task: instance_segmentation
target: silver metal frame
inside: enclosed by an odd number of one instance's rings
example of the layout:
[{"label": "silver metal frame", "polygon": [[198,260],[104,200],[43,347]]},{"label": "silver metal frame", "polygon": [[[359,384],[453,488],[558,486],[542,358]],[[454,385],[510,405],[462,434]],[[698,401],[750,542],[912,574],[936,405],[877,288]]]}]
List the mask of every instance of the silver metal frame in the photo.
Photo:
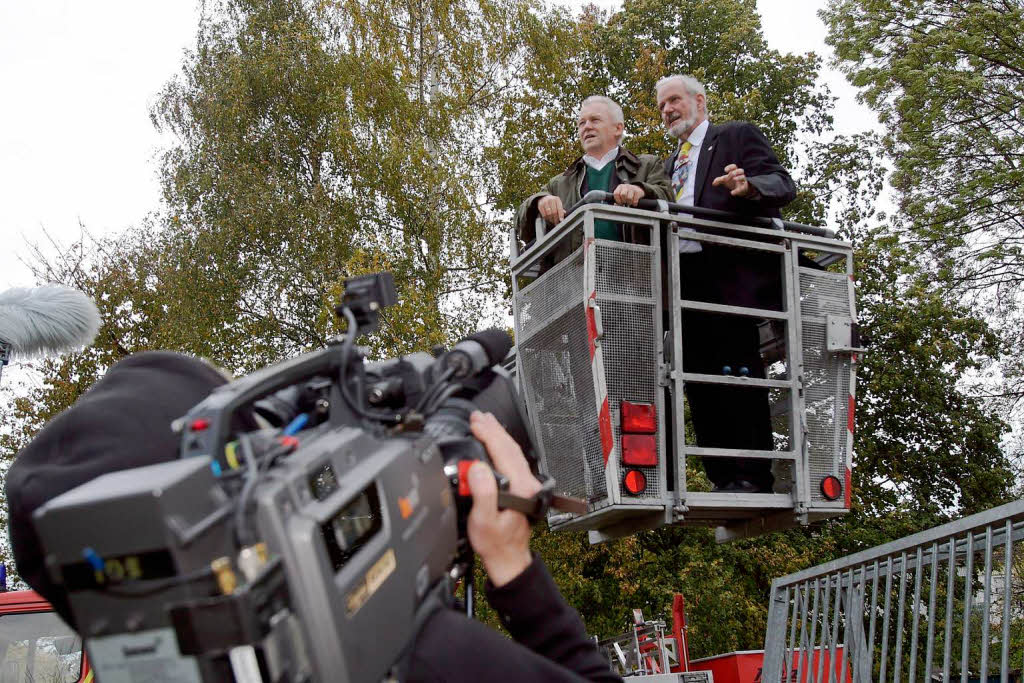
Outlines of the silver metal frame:
[{"label": "silver metal frame", "polygon": [[[591,204],[579,208],[549,232],[538,226],[536,242],[521,253],[514,232],[510,233],[515,327],[522,330],[519,306],[520,277],[539,275],[541,260],[574,232],[582,232],[585,246],[593,238],[595,218],[649,226],[656,264],[662,263],[662,251],[675,255],[681,239],[775,253],[782,257],[782,278],[785,310],[777,311],[682,300],[680,296],[680,259],[669,257],[667,270],[671,329],[681,330],[683,309],[782,321],[785,326],[787,378],[767,379],[682,373],[682,334],[671,335],[672,359],[666,359],[663,344],[655,344],[660,385],[669,387],[672,405],[665,404],[663,391],[656,391],[658,420],[660,499],[626,497],[619,489],[618,442],[606,467],[607,499],[593,502],[587,514],[580,516],[557,514],[548,519],[554,529],[590,528],[592,543],[671,523],[717,526],[719,542],[794,526],[846,513],[846,500],[828,501],[814,496],[808,478],[809,456],[805,413],[803,347],[799,252],[807,248],[845,256],[850,295],[850,318],[855,319],[852,297],[852,248],[849,243],[826,237],[610,205]],[[668,410],[672,411],[672,438],[681,441],[685,431],[682,402],[686,382],[696,382],[780,389],[788,391],[789,417],[789,447],[787,451],[750,451],[706,448],[684,443],[668,443],[664,426]],[[762,457],[794,463],[794,490],[784,493],[693,492],[687,489],[686,460],[687,456]],[[656,306],[657,340],[662,338],[661,266],[652,269]],[[595,259],[585,260],[585,292],[595,291]],[[676,481],[666,482],[666,457],[674,457]],[[846,434],[846,471],[851,463],[852,434]],[[846,432],[846,425],[834,424],[837,455],[841,429]],[[666,227],[667,242],[661,245],[659,225]],[[852,402],[855,367],[851,362],[850,393]],[[525,381],[528,405],[537,405]],[[540,433],[539,417],[530,411],[536,432]],[[517,358],[517,372],[523,377],[522,360]],[[681,232],[686,226],[703,232]]]},{"label": "silver metal frame", "polygon": [[[765,649],[763,679],[814,681],[912,681],[941,679],[967,681],[970,676],[986,682],[991,670],[998,670],[1001,682],[1010,682],[1011,667],[1024,668],[1024,652],[1010,652],[1011,625],[1024,628],[1024,605],[1013,601],[1013,565],[1017,544],[1024,536],[1024,500],[1017,501],[772,581]],[[844,645],[839,672],[848,672],[842,679],[831,675],[836,672],[804,671],[815,647],[835,649],[840,642]],[[991,650],[998,646],[998,665]],[[893,626],[894,599],[896,619]]]}]

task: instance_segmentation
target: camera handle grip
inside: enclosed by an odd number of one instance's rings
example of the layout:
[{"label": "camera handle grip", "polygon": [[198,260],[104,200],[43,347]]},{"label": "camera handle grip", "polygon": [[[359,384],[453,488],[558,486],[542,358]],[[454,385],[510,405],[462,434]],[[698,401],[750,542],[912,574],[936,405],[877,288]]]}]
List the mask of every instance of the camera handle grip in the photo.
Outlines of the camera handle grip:
[{"label": "camera handle grip", "polygon": [[498,509],[512,509],[523,513],[533,522],[539,521],[545,518],[548,510],[552,508],[566,512],[584,515],[587,511],[587,504],[583,500],[562,495],[554,492],[554,479],[547,478],[541,490],[529,498],[520,497],[503,490],[499,490],[498,497]]},{"label": "camera handle grip", "polygon": [[332,345],[273,365],[219,387],[181,419],[175,422],[175,428],[183,434],[181,456],[186,457],[207,455],[214,459],[221,455],[230,431],[232,418],[239,409],[257,399],[279,389],[322,374],[332,374],[341,369],[341,358],[340,347]]},{"label": "camera handle grip", "polygon": [[[555,493],[553,479],[545,476],[540,490],[531,497],[523,497],[508,492],[509,480],[503,475],[494,471],[498,487],[497,505],[499,509],[509,509],[524,513],[533,523],[544,519],[549,509],[553,508],[561,511],[582,514],[587,513],[587,505],[585,501]],[[477,460],[465,459],[458,462],[458,494],[463,497],[472,497],[468,485],[468,470]]]}]

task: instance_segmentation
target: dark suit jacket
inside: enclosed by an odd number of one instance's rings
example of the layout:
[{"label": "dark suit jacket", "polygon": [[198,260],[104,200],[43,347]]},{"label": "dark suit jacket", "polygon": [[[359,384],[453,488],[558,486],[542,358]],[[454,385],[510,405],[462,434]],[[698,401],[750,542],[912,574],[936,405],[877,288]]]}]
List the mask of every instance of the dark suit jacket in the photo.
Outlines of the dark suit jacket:
[{"label": "dark suit jacket", "polygon": [[[744,122],[730,122],[720,125],[710,124],[698,157],[694,189],[694,206],[751,215],[780,217],[779,208],[792,201],[796,194],[796,187],[788,172],[781,164],[761,131],[752,124]],[[724,173],[725,166],[733,162],[744,170],[749,182],[762,196],[755,200],[733,197],[724,186],[712,187],[713,180]],[[665,163],[666,173],[670,178],[678,150]]]},{"label": "dark suit jacket", "polygon": [[[694,206],[726,211],[749,216],[781,217],[779,208],[794,200],[796,192],[795,183],[782,165],[759,129],[752,124],[744,122],[729,122],[721,125],[709,124],[697,162],[694,190]],[[684,259],[684,292],[689,298],[716,303],[781,310],[781,287],[777,259],[764,253],[706,245],[702,253]],[[713,187],[713,180],[724,173],[724,167],[732,163],[743,168],[749,183],[757,189],[761,196],[755,200],[733,197],[725,186]],[[677,154],[675,153],[665,161],[666,173],[670,176]]]},{"label": "dark suit jacket", "polygon": [[[709,126],[697,160],[693,205],[750,216],[781,217],[779,209],[795,198],[796,186],[759,129],[750,123],[734,122]],[[783,310],[781,260],[773,254],[704,243],[702,252],[681,254],[682,298],[721,304]],[[735,389],[713,385],[692,384],[687,387],[693,424],[699,446],[772,450],[773,444],[767,390]],[[683,312],[684,371],[719,375],[726,364],[733,368],[746,367],[751,377],[765,378],[764,366],[759,351],[757,319],[738,316],[721,316],[695,311]],[[735,479],[746,480],[767,491],[773,483],[769,463],[765,460],[706,458],[704,462],[709,478],[719,487]],[[744,169],[748,180],[762,196],[754,200],[733,197],[725,187],[712,187],[712,183],[731,162]],[[670,176],[676,157],[675,153],[665,162],[666,173]]]}]

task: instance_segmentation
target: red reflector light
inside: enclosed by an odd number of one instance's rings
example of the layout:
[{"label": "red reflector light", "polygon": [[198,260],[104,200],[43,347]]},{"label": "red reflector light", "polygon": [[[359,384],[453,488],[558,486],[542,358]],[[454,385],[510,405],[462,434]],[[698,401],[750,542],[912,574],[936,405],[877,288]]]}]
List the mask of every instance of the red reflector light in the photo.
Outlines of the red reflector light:
[{"label": "red reflector light", "polygon": [[629,493],[635,495],[643,492],[646,488],[646,477],[640,470],[628,470],[624,478],[624,486]]},{"label": "red reflector light", "polygon": [[837,500],[842,494],[842,482],[836,477],[831,475],[824,478],[821,483],[821,490],[824,497],[829,500]]},{"label": "red reflector light", "polygon": [[190,426],[190,430],[196,432],[206,430],[210,426],[210,422],[204,418],[197,418],[192,422]]},{"label": "red reflector light", "polygon": [[656,429],[655,405],[648,403],[631,403],[623,400],[620,405],[621,411],[621,431],[625,433],[654,434]]},{"label": "red reflector light", "polygon": [[621,440],[622,444],[623,464],[633,466],[656,466],[658,462],[656,437],[652,434],[623,434]]}]

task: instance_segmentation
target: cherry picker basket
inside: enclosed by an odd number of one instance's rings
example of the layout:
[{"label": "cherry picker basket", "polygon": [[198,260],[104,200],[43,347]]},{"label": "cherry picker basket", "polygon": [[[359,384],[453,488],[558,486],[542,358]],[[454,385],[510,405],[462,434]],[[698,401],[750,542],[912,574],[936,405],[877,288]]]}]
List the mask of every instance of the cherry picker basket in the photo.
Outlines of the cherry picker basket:
[{"label": "cherry picker basket", "polygon": [[[548,520],[554,529],[588,529],[594,542],[665,524],[697,524],[718,527],[720,540],[785,528],[845,513],[849,508],[855,372],[857,345],[851,246],[824,229],[764,218],[745,220],[720,212],[645,200],[638,209],[606,205],[607,193],[591,193],[552,231],[538,225],[538,240],[521,251],[513,236],[512,265],[516,342],[516,370],[542,452],[542,465],[565,493],[588,500],[586,515],[552,514]],[[686,385],[716,386],[745,400],[764,401],[770,414],[772,448],[712,448],[693,441]],[[713,248],[719,268],[700,275],[725,278],[744,263],[769,264],[775,304],[703,297],[693,287],[686,253]],[[738,318],[757,324],[763,373],[726,365],[716,373],[686,371],[682,360],[695,339],[712,340]],[[714,491],[700,475],[700,462],[707,457],[770,460],[775,484],[770,492]],[[594,238],[594,224],[603,220],[618,224],[623,242]],[[738,430],[748,417],[736,414]]]}]

